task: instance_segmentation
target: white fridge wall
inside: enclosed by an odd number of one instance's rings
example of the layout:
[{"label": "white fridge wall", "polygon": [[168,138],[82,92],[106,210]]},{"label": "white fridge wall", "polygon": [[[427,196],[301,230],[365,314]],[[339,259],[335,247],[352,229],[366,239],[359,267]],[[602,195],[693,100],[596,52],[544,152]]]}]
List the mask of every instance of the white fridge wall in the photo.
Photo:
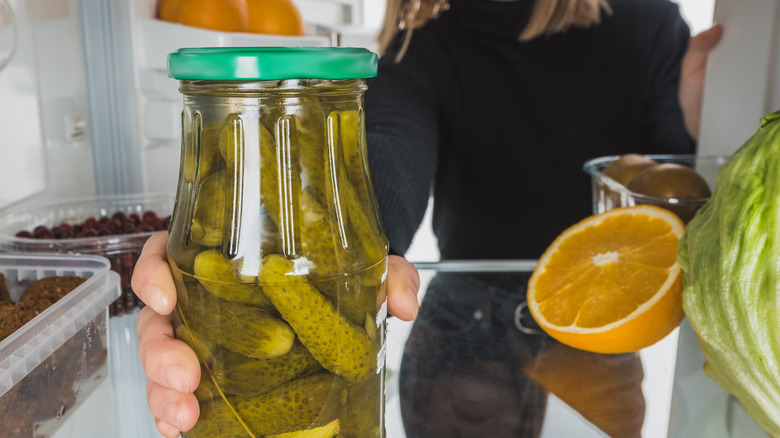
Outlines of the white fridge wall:
[{"label": "white fridge wall", "polygon": [[0,73],[0,150],[5,159],[0,160],[0,207],[34,198],[38,200],[88,196],[95,192],[94,167],[86,120],[86,88],[81,27],[76,0],[6,0],[12,12],[15,35],[0,29],[0,53],[11,35],[14,41],[14,51],[9,63]]},{"label": "white fridge wall", "polygon": [[24,0],[0,0],[0,133],[0,154],[3,158],[0,162],[0,207],[44,190],[46,184],[45,173],[45,156],[42,145],[39,118],[37,73],[32,32],[32,21]]},{"label": "white fridge wall", "polygon": [[688,24],[691,30],[692,34],[695,34],[709,28],[712,23],[713,11],[715,0],[671,0],[679,5],[681,14]]},{"label": "white fridge wall", "polygon": [[753,1],[719,0],[715,3],[714,20],[723,24],[724,32],[722,40],[710,55],[706,75],[699,146],[699,153],[703,155],[732,153],[748,139],[759,127],[760,118],[770,112],[780,110],[780,0],[757,0]]},{"label": "white fridge wall", "polygon": [[87,115],[86,84],[81,26],[76,0],[28,0],[27,4],[34,18],[34,32],[35,36],[42,134],[47,165],[47,183],[44,193],[39,197],[54,199],[68,197],[81,197],[94,195],[95,189],[93,154],[87,128]]}]

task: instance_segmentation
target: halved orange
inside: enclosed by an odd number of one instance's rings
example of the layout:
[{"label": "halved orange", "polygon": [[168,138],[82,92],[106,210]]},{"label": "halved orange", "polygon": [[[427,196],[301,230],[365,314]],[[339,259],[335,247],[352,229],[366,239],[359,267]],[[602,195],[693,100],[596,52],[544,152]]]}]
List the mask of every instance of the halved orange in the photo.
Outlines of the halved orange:
[{"label": "halved orange", "polygon": [[680,324],[684,315],[681,302],[682,282],[677,257],[677,247],[685,225],[676,215],[663,208],[647,205],[614,209],[589,217],[571,227],[558,236],[541,257],[529,281],[527,296],[529,309],[540,327],[554,338],[567,345],[589,351],[603,353],[619,353],[636,351],[649,346],[664,338]]}]

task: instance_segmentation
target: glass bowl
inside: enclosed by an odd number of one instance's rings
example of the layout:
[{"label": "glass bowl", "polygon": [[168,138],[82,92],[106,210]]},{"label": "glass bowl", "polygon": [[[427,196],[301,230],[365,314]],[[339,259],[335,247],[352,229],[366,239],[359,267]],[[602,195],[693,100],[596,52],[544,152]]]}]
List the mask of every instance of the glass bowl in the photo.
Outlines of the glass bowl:
[{"label": "glass bowl", "polygon": [[[619,207],[649,204],[665,208],[676,213],[686,223],[692,218],[697,210],[706,203],[709,198],[671,198],[650,196],[634,192],[603,173],[603,169],[612,162],[618,159],[621,155],[612,155],[593,159],[586,162],[583,167],[584,171],[591,176],[592,188],[593,213],[595,214]],[[665,155],[645,155],[659,163],[675,163],[688,166],[696,170],[707,182],[712,192],[715,188],[715,179],[717,172],[726,161],[729,156]]]},{"label": "glass bowl", "polygon": [[10,206],[0,210],[0,252],[89,254],[103,256],[110,261],[111,269],[119,273],[122,294],[109,308],[111,316],[122,315],[142,305],[130,287],[130,281],[137,258],[145,242],[155,231],[150,231],[71,238],[39,238],[17,237],[17,233],[24,230],[32,231],[39,226],[52,228],[63,223],[77,224],[91,217],[98,219],[104,216],[110,216],[120,211],[128,215],[134,213],[141,215],[148,211],[154,212],[161,218],[171,215],[175,199],[175,194],[138,194],[101,196],[49,202],[27,203]]}]

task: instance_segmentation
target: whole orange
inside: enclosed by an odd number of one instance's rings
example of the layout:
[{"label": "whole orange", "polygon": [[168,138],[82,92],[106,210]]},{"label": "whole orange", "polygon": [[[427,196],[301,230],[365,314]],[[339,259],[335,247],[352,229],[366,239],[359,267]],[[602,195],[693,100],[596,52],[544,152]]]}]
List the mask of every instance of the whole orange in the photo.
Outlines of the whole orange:
[{"label": "whole orange", "polygon": [[292,0],[247,0],[247,4],[249,9],[249,32],[266,34],[289,35],[304,35],[304,23],[300,11]]},{"label": "whole orange", "polygon": [[178,19],[179,23],[197,27],[219,31],[245,32],[248,30],[249,20],[248,6],[246,0],[181,0]]},{"label": "whole orange", "polygon": [[156,14],[157,12],[157,18],[165,21],[174,22],[178,21],[179,12],[181,0],[159,0],[157,6]]}]

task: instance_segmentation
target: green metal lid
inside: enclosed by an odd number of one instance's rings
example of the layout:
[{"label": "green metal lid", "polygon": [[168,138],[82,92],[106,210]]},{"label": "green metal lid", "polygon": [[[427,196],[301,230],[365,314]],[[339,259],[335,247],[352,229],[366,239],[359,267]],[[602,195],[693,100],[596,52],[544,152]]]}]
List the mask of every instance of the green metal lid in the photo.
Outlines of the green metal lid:
[{"label": "green metal lid", "polygon": [[377,55],[369,50],[360,48],[328,47],[222,47],[218,48],[184,48],[168,55],[168,73],[170,77],[180,80],[216,80],[235,81],[301,79],[349,79],[373,77],[377,74]]}]

